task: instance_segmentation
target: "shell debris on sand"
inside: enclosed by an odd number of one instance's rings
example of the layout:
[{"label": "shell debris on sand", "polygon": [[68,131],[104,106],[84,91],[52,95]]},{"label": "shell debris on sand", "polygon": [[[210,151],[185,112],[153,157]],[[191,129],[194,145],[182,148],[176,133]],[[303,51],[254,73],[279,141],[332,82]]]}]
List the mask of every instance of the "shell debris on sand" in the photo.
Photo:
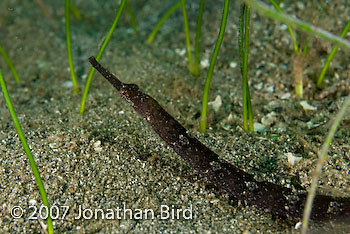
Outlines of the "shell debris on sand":
[{"label": "shell debris on sand", "polygon": [[287,159],[290,166],[293,166],[302,159],[302,157],[298,157],[294,156],[294,154],[290,152],[289,152],[285,155],[287,155]]},{"label": "shell debris on sand", "polygon": [[300,101],[300,104],[305,111],[309,111],[309,110],[313,111],[317,110],[317,108],[311,105],[306,101]]},{"label": "shell debris on sand", "polygon": [[212,106],[212,107],[216,113],[217,112],[218,112],[222,104],[222,100],[220,95],[217,95],[214,101],[209,102],[208,105]]},{"label": "shell debris on sand", "polygon": [[93,149],[94,147],[95,152],[99,152],[97,153],[102,152],[101,141],[99,140],[97,141],[93,144]]}]

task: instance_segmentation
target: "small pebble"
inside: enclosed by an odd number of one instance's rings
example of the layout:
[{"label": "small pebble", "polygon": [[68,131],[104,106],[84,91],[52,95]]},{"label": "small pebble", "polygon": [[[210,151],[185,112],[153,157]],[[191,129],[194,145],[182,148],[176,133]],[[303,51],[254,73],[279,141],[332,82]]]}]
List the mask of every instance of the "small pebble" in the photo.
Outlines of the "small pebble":
[{"label": "small pebble", "polygon": [[99,147],[101,145],[101,141],[99,140],[97,141],[93,144],[93,146],[94,148]]},{"label": "small pebble", "polygon": [[305,111],[310,110],[315,111],[313,110],[317,110],[317,108],[307,103],[307,101],[300,101],[300,104]]},{"label": "small pebble", "polygon": [[208,59],[204,59],[200,61],[200,64],[202,68],[206,68],[209,67],[209,60]]},{"label": "small pebble", "polygon": [[262,124],[258,123],[254,123],[254,131],[257,132],[261,133],[266,131],[266,126]]},{"label": "small pebble", "polygon": [[270,112],[270,113],[263,117],[261,121],[261,122],[264,126],[269,127],[273,124],[274,124],[277,119],[277,114],[274,112]]},{"label": "small pebble", "polygon": [[302,222],[299,222],[295,224],[295,229],[297,230],[301,228],[302,224]]},{"label": "small pebble", "polygon": [[230,63],[230,67],[232,68],[236,68],[237,66],[237,62],[233,61],[231,62]]},{"label": "small pebble", "polygon": [[233,120],[234,119],[232,113],[230,113],[226,120],[228,123],[231,123]]},{"label": "small pebble", "polygon": [[227,124],[224,124],[222,127],[223,129],[228,131],[229,130],[231,129],[231,126]]},{"label": "small pebble", "polygon": [[254,88],[257,90],[261,90],[262,89],[264,85],[263,82],[261,82],[259,83],[254,85]]},{"label": "small pebble", "polygon": [[340,79],[340,75],[337,73],[335,73],[334,76],[334,78],[339,79]]},{"label": "small pebble", "polygon": [[282,24],[280,27],[281,30],[287,30],[288,28],[289,27],[285,24]]},{"label": "small pebble", "polygon": [[306,124],[308,128],[309,129],[313,129],[321,125],[320,123],[315,123],[317,124],[313,123],[311,120],[306,123]]},{"label": "small pebble", "polygon": [[291,95],[290,93],[285,93],[279,97],[281,98],[279,99],[286,100],[284,99],[288,99],[292,96]]},{"label": "small pebble", "polygon": [[186,51],[186,49],[181,49],[177,48],[176,50],[175,48],[175,53],[181,56],[185,55]]},{"label": "small pebble", "polygon": [[62,83],[62,87],[67,88],[72,88],[73,86],[73,85],[72,81],[68,80],[69,81],[66,81]]},{"label": "small pebble", "polygon": [[297,157],[292,154],[293,153],[288,152],[287,154],[287,158],[289,165],[294,166],[296,162],[298,162],[303,158],[301,157]]},{"label": "small pebble", "polygon": [[49,143],[49,147],[53,149],[59,148],[58,147],[57,143],[53,142],[54,143]]},{"label": "small pebble", "polygon": [[29,205],[33,206],[36,205],[37,201],[33,199],[29,200],[28,204],[29,202]]},{"label": "small pebble", "polygon": [[266,91],[272,93],[274,92],[274,86],[272,85],[270,85],[266,87]]},{"label": "small pebble", "polygon": [[96,153],[97,151],[98,153],[102,151],[102,147],[100,147],[101,145],[101,141],[99,140],[100,141],[96,141],[93,145],[93,147]]},{"label": "small pebble", "polygon": [[101,147],[97,147],[93,149],[96,150],[94,151],[98,153],[102,152],[103,148]]}]

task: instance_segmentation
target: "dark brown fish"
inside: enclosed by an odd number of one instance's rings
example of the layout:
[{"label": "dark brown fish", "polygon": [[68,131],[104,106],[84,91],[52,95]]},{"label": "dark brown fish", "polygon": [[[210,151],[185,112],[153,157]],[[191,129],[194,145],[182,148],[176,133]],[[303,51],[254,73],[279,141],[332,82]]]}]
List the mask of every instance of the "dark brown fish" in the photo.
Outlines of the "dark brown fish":
[{"label": "dark brown fish", "polygon": [[[89,61],[120,93],[123,98],[132,105],[136,112],[143,116],[157,134],[179,155],[193,168],[217,187],[227,192],[232,198],[243,201],[245,205],[253,206],[277,216],[281,218],[286,218],[292,221],[296,221],[301,218],[306,200],[306,192],[295,193],[290,189],[268,182],[260,182],[255,180],[253,176],[234,166],[219,159],[218,155],[212,151],[195,138],[189,135],[186,129],[161,107],[156,100],[139,90],[138,86],[134,84],[127,84],[123,83],[107,70],[100,65],[94,57],[90,57]],[[311,218],[317,220],[342,216],[346,215],[350,215],[350,198],[334,198],[329,196],[317,195],[315,198]]]}]

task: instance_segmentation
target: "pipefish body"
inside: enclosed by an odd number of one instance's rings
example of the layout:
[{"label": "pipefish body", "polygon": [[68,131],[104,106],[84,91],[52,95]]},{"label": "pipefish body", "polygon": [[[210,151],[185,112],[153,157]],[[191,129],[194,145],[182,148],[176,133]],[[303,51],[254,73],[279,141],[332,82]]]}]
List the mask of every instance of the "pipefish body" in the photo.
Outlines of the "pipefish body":
[{"label": "pipefish body", "polygon": [[[119,92],[121,97],[131,104],[135,111],[141,115],[151,126],[156,133],[179,155],[194,169],[201,175],[218,188],[227,192],[231,198],[243,201],[247,205],[256,207],[284,219],[288,219],[294,222],[298,221],[302,216],[307,195],[306,191],[295,193],[291,189],[269,182],[255,180],[252,175],[226,162],[219,159],[218,155],[211,150],[195,138],[189,135],[186,129],[159,105],[157,101],[150,96],[142,92],[137,85],[124,83],[99,64],[94,57],[90,57],[89,60],[93,67],[99,71]],[[328,219],[350,215],[350,198],[336,198],[329,196],[321,195],[317,195],[314,201],[311,216],[312,219],[317,220]]]}]

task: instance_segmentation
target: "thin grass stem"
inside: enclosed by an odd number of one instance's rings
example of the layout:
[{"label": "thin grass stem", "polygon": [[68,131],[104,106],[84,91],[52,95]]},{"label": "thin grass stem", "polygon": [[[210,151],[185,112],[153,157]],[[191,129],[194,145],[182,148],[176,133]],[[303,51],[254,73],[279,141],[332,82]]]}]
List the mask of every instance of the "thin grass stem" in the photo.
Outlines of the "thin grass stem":
[{"label": "thin grass stem", "polygon": [[239,33],[238,40],[239,44],[240,60],[240,64],[242,76],[243,82],[242,80],[243,90],[243,127],[245,131],[249,131],[253,132],[254,130],[253,118],[251,102],[249,87],[247,73],[248,75],[248,65],[249,43],[249,36],[250,14],[250,7],[245,4],[242,4],[241,9],[239,29]]},{"label": "thin grass stem", "polygon": [[5,61],[9,67],[17,83],[21,82],[20,81],[20,79],[16,71],[12,62],[8,56],[6,52],[0,44],[0,53],[3,57]]},{"label": "thin grass stem", "polygon": [[48,209],[47,208],[48,214],[47,222],[48,232],[49,234],[53,233],[53,225],[51,217],[49,211],[50,213],[50,206],[48,201],[46,192],[37,167],[34,160],[29,147],[27,143],[19,122],[15,112],[9,95],[6,86],[6,85],[0,69],[0,83],[4,97],[6,101],[10,114],[12,118],[19,137],[25,152],[29,160],[30,166],[33,172],[43,203]]},{"label": "thin grass stem", "polygon": [[205,0],[200,0],[200,5],[199,7],[197,20],[196,29],[195,48],[194,54],[195,54],[194,68],[193,75],[198,76],[199,76],[199,63],[200,45],[200,36],[201,32],[202,20],[204,8],[204,4]]},{"label": "thin grass stem", "polygon": [[308,37],[305,42],[305,44],[302,51],[303,53],[303,58],[305,58],[308,52],[309,48],[310,38]]},{"label": "thin grass stem", "polygon": [[307,228],[309,219],[311,214],[312,206],[313,201],[315,196],[319,178],[322,172],[322,167],[326,159],[330,145],[334,137],[336,131],[342,119],[350,105],[350,96],[348,96],[345,100],[340,110],[337,114],[333,122],[329,131],[326,139],[323,145],[322,146],[316,165],[315,171],[313,173],[311,186],[309,191],[308,194],[304,211],[302,224],[302,228],[301,232],[304,234],[307,232]]},{"label": "thin grass stem", "polygon": [[249,126],[249,130],[250,132],[254,132],[254,129],[253,114],[251,100],[249,85],[247,83],[247,98],[248,104],[247,102],[248,110],[248,116]]},{"label": "thin grass stem", "polygon": [[238,42],[239,48],[240,66],[241,72],[243,78],[243,70],[244,52],[244,46],[243,42],[244,36],[244,13],[246,5],[245,4],[241,4],[240,10],[239,27]]},{"label": "thin grass stem", "polygon": [[182,9],[184,21],[184,27],[186,39],[186,44],[188,59],[189,65],[189,69],[191,74],[194,74],[193,69],[193,64],[191,50],[190,40],[189,31],[188,21],[187,17],[186,8],[186,0],[181,0]]},{"label": "thin grass stem", "polygon": [[209,92],[210,84],[214,69],[215,63],[216,62],[218,53],[223,39],[226,26],[227,19],[229,6],[229,0],[225,0],[224,6],[221,23],[220,29],[217,41],[212,55],[210,65],[207,73],[205,85],[203,95],[202,105],[202,109],[200,121],[200,131],[204,133],[206,132],[207,124],[207,109]]},{"label": "thin grass stem", "polygon": [[254,132],[253,118],[252,113],[252,109],[250,95],[248,80],[248,64],[249,44],[249,37],[250,17],[250,8],[248,5],[245,9],[244,31],[244,55],[243,70],[244,84],[245,88],[245,92],[247,92],[243,95],[246,96],[246,106],[248,114],[248,119],[249,131]]},{"label": "thin grass stem", "polygon": [[76,19],[81,20],[82,18],[82,16],[80,12],[77,8],[73,3],[72,0],[70,0],[70,10]]},{"label": "thin grass stem", "polygon": [[[322,84],[326,73],[330,64],[333,59],[333,58],[338,50],[339,47],[338,46],[334,46],[324,65],[322,69],[319,77],[317,81],[317,87],[320,88]],[[350,28],[350,21],[348,21],[348,22],[343,31],[342,30],[341,38],[343,38],[345,37],[347,33]]]},{"label": "thin grass stem", "polygon": [[335,44],[340,47],[350,50],[350,41],[341,38],[327,31],[295,18],[286,14],[273,9],[268,6],[264,3],[260,1],[254,0],[243,0],[245,2],[261,14],[263,14],[275,20],[277,20],[289,25],[296,27],[302,30],[311,35],[318,36],[323,39],[330,42]]},{"label": "thin grass stem", "polygon": [[70,24],[70,12],[71,0],[65,0],[65,21],[66,37],[67,49],[68,59],[70,70],[71,77],[73,85],[73,93],[75,94],[79,93],[79,87],[77,81],[76,75],[74,69],[73,59],[72,56],[71,43]]},{"label": "thin grass stem", "polygon": [[43,1],[41,0],[35,0],[35,1],[38,5],[42,11],[44,15],[55,30],[56,31],[58,31],[58,26],[52,15],[50,14]]},{"label": "thin grass stem", "polygon": [[248,120],[247,122],[248,116],[248,110],[246,107],[246,95],[244,79],[244,53],[244,18],[246,5],[244,4],[242,4],[240,8],[239,28],[238,42],[239,46],[240,63],[241,73],[243,80],[242,84],[243,88],[243,127],[246,132],[248,129]]},{"label": "thin grass stem", "polygon": [[136,20],[132,10],[128,1],[127,1],[125,6],[125,10],[126,10],[130,17],[130,20],[132,27],[136,34],[140,33],[138,32]]},{"label": "thin grass stem", "polygon": [[160,28],[164,23],[173,13],[174,12],[182,5],[182,0],[179,1],[165,13],[156,25],[151,33],[148,38],[147,41],[148,44],[151,44],[154,39],[155,36]]},{"label": "thin grass stem", "polygon": [[[96,57],[96,60],[99,61],[103,54],[103,53],[107,46],[110,40],[117,25],[124,8],[126,3],[126,0],[122,0],[122,1],[118,10],[115,17],[111,27],[99,51]],[[89,89],[95,70],[95,68],[91,68],[89,73],[87,79],[84,89],[83,95],[82,97],[80,109],[79,113],[82,115],[85,109],[85,105]]]},{"label": "thin grass stem", "polygon": [[294,79],[294,81],[295,91],[298,97],[301,98],[303,97],[303,71],[305,60],[304,54],[301,53],[301,52],[296,55],[292,57],[292,71]]},{"label": "thin grass stem", "polygon": [[297,83],[295,83],[295,90],[296,94],[299,98],[303,98],[303,84],[301,79],[301,82]]},{"label": "thin grass stem", "polygon": [[[293,43],[294,48],[294,52],[296,56],[299,50],[298,45],[295,34],[294,34],[293,30],[290,25],[287,25],[289,33],[290,33],[291,39]],[[283,13],[284,13],[281,7],[280,6],[280,2],[276,3],[274,0],[270,0],[270,1],[272,4],[276,9],[277,10]]]}]

